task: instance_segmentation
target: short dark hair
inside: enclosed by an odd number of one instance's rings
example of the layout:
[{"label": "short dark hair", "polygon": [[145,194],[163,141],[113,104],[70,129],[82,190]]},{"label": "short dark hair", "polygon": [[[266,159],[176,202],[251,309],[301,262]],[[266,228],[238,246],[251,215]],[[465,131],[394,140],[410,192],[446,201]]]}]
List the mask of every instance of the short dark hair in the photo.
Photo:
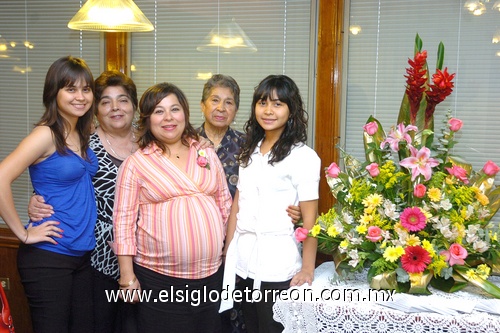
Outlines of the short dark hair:
[{"label": "short dark hair", "polygon": [[204,85],[201,102],[205,102],[210,95],[212,89],[216,87],[220,87],[229,88],[233,95],[235,103],[237,109],[239,108],[240,96],[240,88],[238,84],[235,79],[230,76],[221,74],[215,74],[209,79],[207,81]]}]

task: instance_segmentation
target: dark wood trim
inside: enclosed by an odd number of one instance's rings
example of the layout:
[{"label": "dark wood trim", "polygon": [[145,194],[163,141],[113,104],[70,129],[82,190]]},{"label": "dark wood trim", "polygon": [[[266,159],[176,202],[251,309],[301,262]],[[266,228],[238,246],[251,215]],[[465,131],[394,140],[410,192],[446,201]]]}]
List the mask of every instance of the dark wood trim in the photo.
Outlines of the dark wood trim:
[{"label": "dark wood trim", "polygon": [[105,32],[105,48],[106,52],[105,57],[106,67],[105,65],[106,70],[117,70],[129,76],[128,60],[129,42],[129,37],[127,32]]},{"label": "dark wood trim", "polygon": [[19,240],[10,229],[6,226],[0,226],[0,247],[7,248],[13,248],[17,249],[19,246],[20,242]]},{"label": "dark wood trim", "polygon": [[[316,101],[315,114],[316,118],[315,131],[315,149],[322,161],[322,170],[332,162],[338,162],[339,155],[335,147],[339,141],[340,127],[341,90],[343,43],[343,24],[344,0],[319,0],[319,7],[318,35],[317,54]],[[320,185],[319,213],[327,212],[332,205],[334,201],[322,171]]]}]

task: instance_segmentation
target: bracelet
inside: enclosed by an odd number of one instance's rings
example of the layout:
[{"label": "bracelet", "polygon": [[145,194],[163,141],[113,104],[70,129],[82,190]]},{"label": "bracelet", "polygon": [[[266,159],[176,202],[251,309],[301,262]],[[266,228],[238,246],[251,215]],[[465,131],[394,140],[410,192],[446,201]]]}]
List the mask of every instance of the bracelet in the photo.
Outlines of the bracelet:
[{"label": "bracelet", "polygon": [[26,231],[26,237],[24,241],[25,245],[27,241],[29,236],[29,232],[27,228]]},{"label": "bracelet", "polygon": [[126,284],[120,284],[119,282],[119,286],[122,288],[127,288],[133,285],[137,280],[137,279],[135,276],[133,279]]}]

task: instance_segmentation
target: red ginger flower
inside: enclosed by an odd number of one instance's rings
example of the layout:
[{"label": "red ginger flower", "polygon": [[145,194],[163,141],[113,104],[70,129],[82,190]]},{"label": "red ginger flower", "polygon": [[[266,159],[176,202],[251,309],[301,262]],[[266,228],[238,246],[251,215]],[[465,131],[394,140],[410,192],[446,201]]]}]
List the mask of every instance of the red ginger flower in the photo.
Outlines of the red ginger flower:
[{"label": "red ginger flower", "polygon": [[435,74],[432,77],[433,84],[430,85],[429,89],[426,93],[427,105],[425,113],[425,121],[426,129],[429,122],[432,118],[435,110],[436,105],[443,101],[446,97],[450,95],[453,90],[454,84],[452,81],[456,73],[449,74],[446,67],[443,71],[437,69]]},{"label": "red ginger flower", "polygon": [[407,79],[406,93],[408,96],[410,107],[410,124],[415,125],[417,113],[419,109],[422,96],[426,88],[425,86],[427,79],[427,71],[424,67],[426,63],[427,56],[427,52],[425,50],[416,54],[413,60],[409,58],[408,62],[411,67],[406,69],[407,75],[404,75]]}]

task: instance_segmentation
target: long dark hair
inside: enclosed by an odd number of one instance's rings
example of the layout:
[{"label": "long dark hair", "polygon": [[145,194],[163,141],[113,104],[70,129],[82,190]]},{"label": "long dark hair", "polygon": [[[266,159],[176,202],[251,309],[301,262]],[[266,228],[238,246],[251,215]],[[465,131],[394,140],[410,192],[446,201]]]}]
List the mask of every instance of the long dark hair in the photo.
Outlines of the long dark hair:
[{"label": "long dark hair", "polygon": [[246,140],[242,148],[242,152],[240,156],[240,163],[244,168],[251,163],[251,156],[258,144],[265,137],[265,131],[259,124],[256,118],[255,109],[256,104],[261,100],[266,100],[273,97],[273,92],[278,97],[279,101],[286,103],[289,109],[289,116],[283,132],[278,140],[271,149],[271,158],[268,163],[272,165],[283,160],[290,152],[293,146],[298,143],[305,143],[307,139],[307,126],[308,116],[303,103],[298,87],[292,79],[285,75],[270,75],[261,81],[254,91],[250,117],[245,126]]},{"label": "long dark hair", "polygon": [[[74,85],[78,80],[82,80],[91,90],[94,94],[94,82],[92,74],[87,64],[83,59],[70,56],[65,56],[55,61],[50,67],[46,75],[43,93],[43,103],[45,107],[45,111],[36,126],[44,125],[50,127],[54,137],[56,149],[60,154],[64,155],[68,153],[64,134],[69,128],[69,123],[60,114],[58,110],[57,97],[59,90],[65,87]],[[77,120],[76,129],[79,135],[81,145],[80,150],[83,158],[87,157],[86,151],[89,145],[89,140],[92,128],[93,110],[95,103],[92,103],[91,109]]]},{"label": "long dark hair", "polygon": [[141,150],[153,142],[165,152],[167,149],[166,145],[156,138],[151,132],[150,117],[158,104],[166,97],[171,94],[174,94],[177,98],[184,112],[185,120],[185,128],[180,141],[185,145],[189,147],[188,138],[198,140],[198,135],[196,131],[189,121],[189,105],[186,97],[182,90],[173,84],[164,82],[166,83],[159,83],[147,89],[143,94],[140,100],[139,105],[140,112],[139,127],[138,131],[139,135],[138,144]]}]

